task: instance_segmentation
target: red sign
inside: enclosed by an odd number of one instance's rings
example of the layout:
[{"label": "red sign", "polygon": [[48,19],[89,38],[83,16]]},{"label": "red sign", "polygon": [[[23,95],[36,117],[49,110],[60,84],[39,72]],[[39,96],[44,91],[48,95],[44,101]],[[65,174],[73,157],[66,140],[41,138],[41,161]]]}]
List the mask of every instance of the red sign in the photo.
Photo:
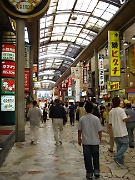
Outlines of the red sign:
[{"label": "red sign", "polygon": [[11,60],[15,61],[15,46],[10,44],[3,44],[2,47],[2,59],[5,60]]},{"label": "red sign", "polygon": [[2,77],[15,77],[15,62],[13,61],[2,61]]},{"label": "red sign", "polygon": [[72,78],[68,78],[68,87],[71,87],[72,85]]},{"label": "red sign", "polygon": [[68,88],[68,82],[63,82],[59,85],[61,86],[59,87],[61,91],[66,91]]},{"label": "red sign", "polygon": [[29,92],[30,90],[30,70],[29,69],[25,69],[24,76],[24,83],[25,87],[24,85],[25,89],[25,92]]},{"label": "red sign", "polygon": [[5,78],[0,79],[2,80],[1,88],[2,92],[2,94],[14,94],[15,92],[15,79]]}]

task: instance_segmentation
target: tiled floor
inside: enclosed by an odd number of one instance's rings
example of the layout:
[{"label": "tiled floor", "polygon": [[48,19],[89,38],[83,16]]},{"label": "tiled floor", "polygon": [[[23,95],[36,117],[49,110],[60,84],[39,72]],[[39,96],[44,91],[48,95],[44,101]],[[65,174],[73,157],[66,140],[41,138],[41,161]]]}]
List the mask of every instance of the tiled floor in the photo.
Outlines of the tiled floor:
[{"label": "tiled floor", "polygon": [[[0,180],[86,180],[84,164],[83,159],[82,148],[77,143],[77,123],[72,127],[68,122],[64,128],[64,133],[63,144],[60,146],[55,146],[55,142],[53,138],[53,132],[51,120],[48,120],[46,124],[41,124],[41,128],[39,130],[39,144],[35,145],[30,144],[29,132],[30,128],[29,129],[29,124],[27,121],[26,128],[26,141],[22,143],[15,143],[8,155],[5,161],[0,169]],[[122,180],[124,179],[135,180],[135,149],[128,149],[125,158],[125,165],[120,167],[113,161],[112,156],[113,154],[108,152],[108,134],[103,133],[103,138],[100,147],[100,162],[101,176],[98,180]]]}]

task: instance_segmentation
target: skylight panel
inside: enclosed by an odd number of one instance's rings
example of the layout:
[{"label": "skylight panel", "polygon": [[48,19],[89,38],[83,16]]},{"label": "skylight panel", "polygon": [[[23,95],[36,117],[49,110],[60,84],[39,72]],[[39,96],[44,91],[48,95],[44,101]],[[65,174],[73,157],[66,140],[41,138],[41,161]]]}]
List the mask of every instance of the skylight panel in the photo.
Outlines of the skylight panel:
[{"label": "skylight panel", "polygon": [[52,36],[51,38],[51,42],[52,41],[62,40],[62,36],[59,36],[55,35],[57,36]]},{"label": "skylight panel", "polygon": [[82,44],[83,46],[87,46],[90,42],[89,41],[85,39],[86,40],[83,40]]},{"label": "skylight panel", "polygon": [[76,43],[77,44],[81,45],[83,41],[83,39],[81,38],[77,38]]},{"label": "skylight panel", "polygon": [[101,17],[102,13],[103,15],[104,10],[98,9],[96,8],[92,14],[97,17]]},{"label": "skylight panel", "polygon": [[63,40],[68,41],[74,42],[76,38],[77,37],[69,36],[65,36],[64,35]]},{"label": "skylight panel", "polygon": [[108,21],[112,18],[113,14],[110,13],[106,11],[101,17],[102,18]]},{"label": "skylight panel", "polygon": [[70,34],[74,34],[78,35],[80,33],[81,29],[82,28],[78,28],[73,26],[74,27],[68,26],[70,27],[67,27],[66,31],[67,35],[69,33]]},{"label": "skylight panel", "polygon": [[67,23],[69,18],[70,14],[62,14],[64,13],[57,15],[55,17],[55,21],[54,22],[55,24],[60,23]]},{"label": "skylight panel", "polygon": [[[96,24],[96,26],[100,27],[101,29],[106,23],[104,21],[98,20]],[[103,16],[101,17],[104,19],[105,19]],[[107,19],[106,18],[106,20],[107,20]]]},{"label": "skylight panel", "polygon": [[64,26],[57,26],[53,28],[53,32],[51,32],[55,34],[56,33],[61,34],[59,33],[64,33],[66,27]]},{"label": "skylight panel", "polygon": [[75,0],[69,1],[70,0],[66,0],[62,1],[64,0],[59,0],[59,1],[58,5],[57,10],[70,9],[72,9],[75,2]]},{"label": "skylight panel", "polygon": [[109,4],[105,2],[99,1],[99,2],[96,8],[98,9],[102,9],[105,10],[109,5]]},{"label": "skylight panel", "polygon": [[87,10],[87,12],[92,12],[96,6],[98,2],[98,0],[91,0]]}]

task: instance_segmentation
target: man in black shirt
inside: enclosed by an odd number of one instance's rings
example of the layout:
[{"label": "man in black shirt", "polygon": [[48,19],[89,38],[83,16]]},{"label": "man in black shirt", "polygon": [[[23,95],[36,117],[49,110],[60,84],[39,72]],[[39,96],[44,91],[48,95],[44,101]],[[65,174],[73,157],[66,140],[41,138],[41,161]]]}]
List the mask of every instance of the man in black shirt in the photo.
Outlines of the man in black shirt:
[{"label": "man in black shirt", "polygon": [[62,144],[62,139],[63,129],[63,125],[67,124],[66,123],[66,112],[63,106],[60,105],[59,100],[60,99],[55,99],[54,103],[56,104],[52,107],[51,111],[51,115],[53,122],[54,136],[54,140],[55,138],[56,143],[55,145],[57,146]]}]

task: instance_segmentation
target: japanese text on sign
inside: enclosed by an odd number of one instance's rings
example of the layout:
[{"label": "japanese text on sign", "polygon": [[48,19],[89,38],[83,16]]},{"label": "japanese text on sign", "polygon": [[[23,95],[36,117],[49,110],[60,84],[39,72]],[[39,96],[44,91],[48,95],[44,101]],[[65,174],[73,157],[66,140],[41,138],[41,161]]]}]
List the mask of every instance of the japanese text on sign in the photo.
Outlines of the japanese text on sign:
[{"label": "japanese text on sign", "polygon": [[119,32],[117,31],[109,31],[109,46],[110,52],[109,50],[110,64],[110,76],[120,76],[120,49],[119,36]]}]

